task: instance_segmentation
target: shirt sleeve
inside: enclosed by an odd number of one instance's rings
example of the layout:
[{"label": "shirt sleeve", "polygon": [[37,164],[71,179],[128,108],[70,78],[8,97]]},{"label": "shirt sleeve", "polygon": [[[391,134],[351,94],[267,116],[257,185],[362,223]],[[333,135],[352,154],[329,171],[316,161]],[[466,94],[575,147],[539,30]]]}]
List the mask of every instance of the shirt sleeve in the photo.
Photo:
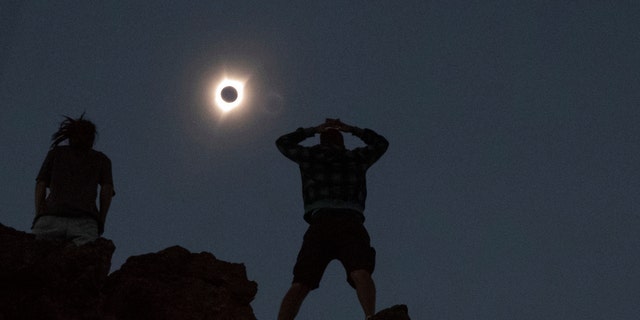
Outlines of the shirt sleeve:
[{"label": "shirt sleeve", "polygon": [[[100,184],[103,185],[109,185],[114,186],[114,185],[112,173],[112,167],[111,160],[105,155],[104,154],[103,161],[102,170],[100,178]],[[113,195],[114,197],[116,193],[115,190],[115,186],[114,188],[112,197]]]},{"label": "shirt sleeve", "polygon": [[309,148],[303,146],[298,144],[306,139],[315,135],[315,128],[298,128],[297,130],[279,137],[276,141],[276,145],[279,151],[286,157],[293,161],[298,162],[305,159],[309,157]]},{"label": "shirt sleeve", "polygon": [[50,150],[47,154],[47,155],[42,165],[36,178],[36,181],[45,182],[47,186],[48,187],[50,183],[54,158],[55,158],[54,151],[55,150]]},{"label": "shirt sleeve", "polygon": [[386,138],[381,135],[370,129],[363,129],[357,128],[353,131],[353,135],[361,139],[367,146],[354,149],[354,152],[366,162],[368,166],[373,165],[386,151],[388,149],[389,143]]}]

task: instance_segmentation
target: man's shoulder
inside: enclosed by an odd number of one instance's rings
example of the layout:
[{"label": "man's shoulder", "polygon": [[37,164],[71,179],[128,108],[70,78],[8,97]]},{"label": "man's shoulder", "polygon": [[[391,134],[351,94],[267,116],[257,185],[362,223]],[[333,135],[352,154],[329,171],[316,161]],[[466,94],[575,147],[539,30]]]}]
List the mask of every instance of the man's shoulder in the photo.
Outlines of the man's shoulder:
[{"label": "man's shoulder", "polygon": [[106,154],[98,150],[92,149],[91,148],[91,152],[96,155],[101,157],[105,157],[108,158]]},{"label": "man's shoulder", "polygon": [[100,151],[92,149],[91,152],[93,157],[97,159],[109,161],[110,163],[110,158],[104,153]]},{"label": "man's shoulder", "polygon": [[56,146],[49,150],[49,153],[55,154],[56,153],[67,153],[71,151],[71,147],[67,145],[64,145],[60,146]]},{"label": "man's shoulder", "polygon": [[61,145],[63,146],[57,146],[48,151],[50,152],[48,153],[56,154],[56,153],[60,154],[71,153],[76,154],[80,154],[86,152],[87,152],[92,156],[96,157],[109,158],[104,153],[98,150],[92,149],[87,150],[89,151],[81,151],[77,149],[75,149],[70,146],[66,145]]}]

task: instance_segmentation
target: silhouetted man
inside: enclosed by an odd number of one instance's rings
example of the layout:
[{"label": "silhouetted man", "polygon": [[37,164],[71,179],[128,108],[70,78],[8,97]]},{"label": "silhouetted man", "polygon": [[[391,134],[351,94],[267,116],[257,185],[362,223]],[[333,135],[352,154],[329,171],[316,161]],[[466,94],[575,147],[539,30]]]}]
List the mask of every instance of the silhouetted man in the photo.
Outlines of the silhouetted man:
[{"label": "silhouetted man", "polygon": [[[329,119],[324,123],[315,127],[298,129],[277,139],[276,144],[281,153],[299,165],[302,179],[304,210],[304,218],[309,224],[293,270],[294,276],[293,283],[283,299],[278,316],[278,320],[287,320],[294,319],[304,299],[311,290],[316,289],[329,262],[337,258],[343,265],[347,274],[347,281],[356,291],[360,303],[367,318],[374,314],[376,294],[374,282],[371,277],[375,264],[375,250],[370,245],[370,238],[363,224],[366,195],[366,171],[387,151],[388,143],[386,139],[372,130],[359,128],[345,124],[338,120]],[[341,131],[350,133],[363,141],[367,146],[350,150],[345,148]],[[299,142],[320,133],[320,144],[310,147],[301,146]]]},{"label": "silhouetted man", "polygon": [[[93,122],[83,119],[84,113],[79,119],[66,118],[60,125],[58,131],[53,134],[51,147],[43,163],[36,180],[35,198],[36,214],[33,224],[32,230],[37,239],[52,240],[72,240],[77,246],[96,240],[103,232],[107,214],[114,191],[110,159],[101,152],[92,149],[96,134],[96,128]],[[98,186],[100,186],[99,199],[99,208],[95,205],[98,194]],[[68,139],[68,145],[58,145]]]}]

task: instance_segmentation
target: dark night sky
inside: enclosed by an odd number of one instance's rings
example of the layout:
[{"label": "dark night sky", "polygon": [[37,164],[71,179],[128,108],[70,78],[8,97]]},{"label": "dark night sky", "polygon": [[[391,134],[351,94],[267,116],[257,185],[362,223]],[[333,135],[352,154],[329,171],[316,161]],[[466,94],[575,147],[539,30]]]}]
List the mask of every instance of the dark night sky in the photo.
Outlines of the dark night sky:
[{"label": "dark night sky", "polygon": [[[640,3],[629,1],[352,1],[346,6],[324,1],[271,2],[213,1],[7,1],[0,2],[0,150],[3,155],[0,190],[1,223],[28,232],[32,220],[35,177],[62,115],[78,116],[83,112],[98,125],[99,137],[95,147],[112,158],[116,192],[104,235],[116,244],[112,270],[118,269],[128,257],[180,245],[194,252],[209,251],[222,260],[245,263],[249,278],[258,282],[260,288],[252,306],[258,319],[275,319],[281,298],[290,284],[293,264],[305,230],[298,168],[276,151],[275,138],[300,126],[316,126],[329,116],[382,133],[392,143],[386,155],[368,171],[367,225],[379,257],[374,275],[378,290],[378,309],[407,303],[412,319],[637,319],[640,314],[640,181],[638,144],[640,140]],[[299,319],[355,319],[363,317],[354,292],[347,285],[339,262],[331,263],[319,288],[307,297]],[[246,100],[242,106],[223,116],[211,105],[210,90],[224,74],[246,80]]]}]

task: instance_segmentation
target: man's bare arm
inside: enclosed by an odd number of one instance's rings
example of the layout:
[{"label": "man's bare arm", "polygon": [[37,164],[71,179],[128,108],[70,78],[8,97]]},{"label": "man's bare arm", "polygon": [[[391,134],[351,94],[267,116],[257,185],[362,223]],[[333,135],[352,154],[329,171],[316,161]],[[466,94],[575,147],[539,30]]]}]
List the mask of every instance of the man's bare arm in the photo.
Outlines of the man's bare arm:
[{"label": "man's bare arm", "polygon": [[46,188],[47,190],[46,182],[42,181],[37,181],[35,189],[35,212],[36,216],[43,214],[46,208],[46,203],[45,201],[46,197]]},{"label": "man's bare arm", "polygon": [[110,207],[111,201],[114,194],[114,189],[113,185],[102,185],[100,191],[99,206],[100,221],[103,227],[105,222],[108,211]]}]

